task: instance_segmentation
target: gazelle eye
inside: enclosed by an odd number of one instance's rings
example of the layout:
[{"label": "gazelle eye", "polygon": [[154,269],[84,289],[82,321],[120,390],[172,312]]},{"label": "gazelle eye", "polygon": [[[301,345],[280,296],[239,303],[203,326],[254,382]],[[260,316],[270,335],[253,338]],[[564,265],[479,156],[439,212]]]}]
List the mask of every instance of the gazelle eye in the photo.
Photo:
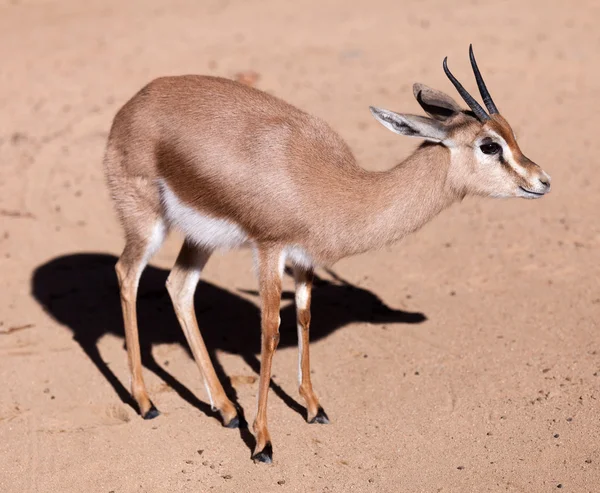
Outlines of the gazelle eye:
[{"label": "gazelle eye", "polygon": [[501,146],[499,144],[495,143],[488,143],[480,146],[480,150],[485,154],[490,155],[498,154],[501,150]]}]

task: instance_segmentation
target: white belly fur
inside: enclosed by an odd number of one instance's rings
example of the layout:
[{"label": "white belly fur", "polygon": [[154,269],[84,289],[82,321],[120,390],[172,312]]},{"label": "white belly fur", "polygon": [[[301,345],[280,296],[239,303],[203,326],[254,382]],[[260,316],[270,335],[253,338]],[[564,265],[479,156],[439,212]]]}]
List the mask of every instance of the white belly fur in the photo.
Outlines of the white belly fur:
[{"label": "white belly fur", "polygon": [[[211,250],[225,250],[237,248],[249,245],[253,243],[246,232],[238,224],[224,219],[216,218],[200,212],[184,204],[168,186],[165,182],[161,181],[159,185],[161,192],[161,198],[164,208],[165,218],[168,223],[181,231],[187,239],[199,246]],[[296,245],[289,245],[284,248],[281,260],[283,265],[287,259],[291,264],[301,267],[310,268],[314,266],[313,258],[301,247]]]},{"label": "white belly fur", "polygon": [[204,214],[182,203],[172,190],[164,182],[160,182],[161,196],[165,211],[165,215],[168,223],[176,227],[185,235],[187,239],[202,247],[212,250],[219,249],[230,249],[242,246],[248,242],[248,235],[243,229],[233,222]]}]

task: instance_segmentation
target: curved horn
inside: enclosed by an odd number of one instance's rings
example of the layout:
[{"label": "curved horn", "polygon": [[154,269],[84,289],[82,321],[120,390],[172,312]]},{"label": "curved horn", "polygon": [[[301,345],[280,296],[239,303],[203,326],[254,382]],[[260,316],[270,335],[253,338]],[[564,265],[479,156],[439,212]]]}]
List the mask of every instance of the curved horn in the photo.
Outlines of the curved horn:
[{"label": "curved horn", "polygon": [[482,76],[478,68],[473,51],[471,44],[469,48],[469,53],[471,65],[477,82],[478,87],[484,103],[488,110],[490,114],[498,113],[497,107],[495,105],[488,91]]},{"label": "curved horn", "polygon": [[483,122],[489,120],[490,117],[474,98],[470,95],[462,85],[453,75],[448,68],[447,63],[447,57],[445,57],[443,63],[443,68],[445,73],[450,80],[453,84],[461,96],[475,114],[479,120]]}]

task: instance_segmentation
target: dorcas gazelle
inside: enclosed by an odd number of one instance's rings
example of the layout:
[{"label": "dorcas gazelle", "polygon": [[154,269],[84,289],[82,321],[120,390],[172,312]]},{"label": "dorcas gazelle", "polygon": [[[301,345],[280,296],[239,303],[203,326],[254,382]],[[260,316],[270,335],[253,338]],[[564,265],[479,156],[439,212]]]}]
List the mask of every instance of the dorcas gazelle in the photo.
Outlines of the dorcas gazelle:
[{"label": "dorcas gazelle", "polygon": [[347,144],[325,122],[259,90],[222,78],[203,76],[160,77],[147,85],[120,109],[110,131],[104,163],[108,186],[125,233],[125,248],[115,268],[120,284],[132,393],[142,416],[148,419],[159,415],[146,390],[142,374],[136,312],[136,299],[139,276],[172,227],[185,234],[185,242],[166,283],[175,311],[204,379],[211,405],[220,412],[225,427],[239,426],[236,408],[226,395],[218,379],[201,336],[194,311],[194,293],[203,268],[215,250],[250,246],[255,252],[262,313],[262,343],[258,409],[253,428],[256,438],[253,460],[272,462],[272,446],[267,424],[267,398],[273,355],[279,342],[279,314],[283,264],[290,263],[295,277],[299,356],[299,391],[306,404],[309,423],[328,423],[328,418],[312,388],[309,361],[310,306],[313,271],[317,266],[328,266],[342,258],[395,242],[422,226],[444,209],[468,195],[507,197],[539,198],[550,190],[550,176],[521,152],[509,123],[500,115],[484,83],[471,50],[471,63],[487,113],[453,76],[444,59],[444,71],[470,109],[464,111],[450,96],[421,84],[414,84],[414,95],[428,117],[403,114],[371,106],[372,116],[392,132],[425,140],[405,161],[385,172],[369,172],[358,165]]}]

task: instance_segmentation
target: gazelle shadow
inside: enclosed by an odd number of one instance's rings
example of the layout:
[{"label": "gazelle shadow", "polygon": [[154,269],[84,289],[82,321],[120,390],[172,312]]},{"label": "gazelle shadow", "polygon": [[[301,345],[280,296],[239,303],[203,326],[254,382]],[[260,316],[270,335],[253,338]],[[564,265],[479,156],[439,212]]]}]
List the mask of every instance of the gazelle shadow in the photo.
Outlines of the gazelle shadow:
[{"label": "gazelle shadow", "polygon": [[[74,338],[124,402],[137,409],[130,393],[102,359],[97,346],[99,339],[108,332],[124,337],[118,285],[114,269],[117,257],[111,255],[94,253],[78,253],[55,258],[35,269],[31,282],[33,296],[53,318],[71,330]],[[257,305],[243,297],[202,280],[198,286],[195,304],[200,327],[214,365],[227,394],[238,407],[243,418],[235,390],[215,355],[217,349],[241,355],[255,372],[259,373],[260,363],[256,355],[260,353],[260,313]],[[311,341],[315,341],[352,322],[365,321],[376,323],[420,323],[427,319],[424,315],[389,308],[373,292],[351,285],[330,272],[331,280],[316,276],[312,305]],[[141,278],[138,299],[138,317],[143,364],[177,392],[185,400],[209,416],[219,419],[218,414],[198,398],[154,359],[151,349],[155,343],[180,343],[187,349],[187,344],[175,316],[165,285],[168,271],[148,265]],[[296,345],[295,306],[287,300],[293,299],[293,293],[283,292],[279,348]],[[275,383],[271,381],[271,388],[289,407],[305,417],[307,410]],[[250,448],[253,439],[247,430],[242,432],[242,437]],[[246,294],[257,294],[249,290]]]}]

